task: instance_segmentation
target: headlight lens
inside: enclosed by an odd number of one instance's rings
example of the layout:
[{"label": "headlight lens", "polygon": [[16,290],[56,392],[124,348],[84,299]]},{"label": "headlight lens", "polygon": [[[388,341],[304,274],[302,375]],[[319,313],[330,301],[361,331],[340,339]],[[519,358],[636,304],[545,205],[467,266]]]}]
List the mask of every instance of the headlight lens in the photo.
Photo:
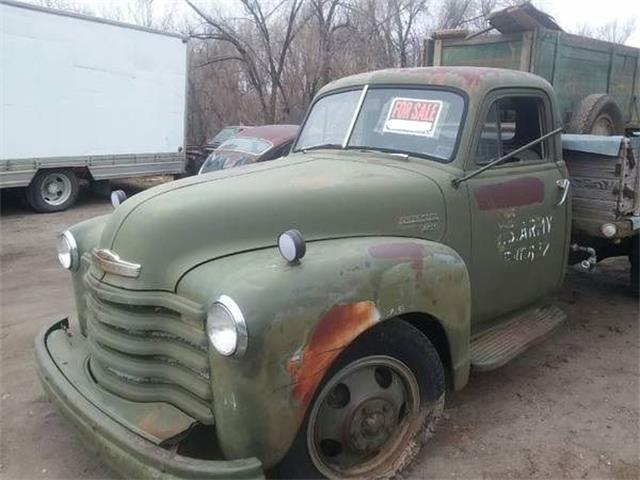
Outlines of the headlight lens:
[{"label": "headlight lens", "polygon": [[79,263],[79,255],[76,241],[71,232],[67,230],[58,236],[57,243],[57,253],[58,259],[63,268],[73,271],[77,270]]},{"label": "headlight lens", "polygon": [[207,334],[212,345],[222,356],[240,356],[246,351],[247,343],[247,330],[244,318],[239,307],[230,297],[223,295],[215,302],[210,306],[207,316]]},{"label": "headlight lens", "polygon": [[614,224],[610,223],[606,223],[601,226],[601,231],[603,235],[607,238],[610,238],[616,235],[617,231],[617,226]]}]

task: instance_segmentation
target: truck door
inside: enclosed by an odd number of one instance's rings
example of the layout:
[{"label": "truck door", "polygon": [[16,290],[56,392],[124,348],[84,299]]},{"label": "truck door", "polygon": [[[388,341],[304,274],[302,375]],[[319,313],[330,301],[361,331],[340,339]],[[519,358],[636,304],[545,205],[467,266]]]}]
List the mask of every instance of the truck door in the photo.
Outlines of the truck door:
[{"label": "truck door", "polygon": [[[468,180],[471,221],[472,249],[471,270],[472,306],[474,330],[481,324],[534,302],[558,287],[561,283],[566,262],[568,235],[568,202],[565,195],[562,205],[565,171],[555,136],[523,152],[505,163],[494,167]],[[482,111],[478,130],[468,165],[469,172],[540,137],[554,128],[551,104],[547,95],[537,90],[506,90],[489,95]]]}]

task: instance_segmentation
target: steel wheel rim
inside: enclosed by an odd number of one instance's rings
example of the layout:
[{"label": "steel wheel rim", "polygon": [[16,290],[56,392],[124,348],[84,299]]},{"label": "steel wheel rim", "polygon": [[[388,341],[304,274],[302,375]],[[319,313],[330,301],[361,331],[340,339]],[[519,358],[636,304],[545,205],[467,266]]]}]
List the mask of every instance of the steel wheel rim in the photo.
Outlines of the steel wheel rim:
[{"label": "steel wheel rim", "polygon": [[[420,416],[420,395],[417,380],[410,368],[402,362],[390,356],[369,356],[351,363],[335,375],[323,388],[313,405],[307,430],[307,444],[311,459],[318,470],[328,478],[380,476],[388,467],[388,463],[404,448],[416,429],[414,420]],[[344,386],[349,392],[346,396]],[[329,414],[335,415],[330,419]]]},{"label": "steel wheel rim", "polygon": [[63,204],[70,198],[72,189],[71,180],[66,175],[57,173],[50,173],[44,178],[40,189],[41,197],[48,205],[57,206]]}]

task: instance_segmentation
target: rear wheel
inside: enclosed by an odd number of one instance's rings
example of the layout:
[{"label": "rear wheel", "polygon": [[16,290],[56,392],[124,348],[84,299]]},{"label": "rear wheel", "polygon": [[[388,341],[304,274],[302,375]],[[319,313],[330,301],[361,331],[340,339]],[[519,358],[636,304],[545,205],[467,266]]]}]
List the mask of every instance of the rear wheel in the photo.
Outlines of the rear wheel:
[{"label": "rear wheel", "polygon": [[47,170],[39,171],[32,180],[27,190],[27,200],[30,206],[35,210],[43,213],[61,211],[66,209],[76,202],[79,190],[78,180],[75,174],[71,170],[66,169],[62,170]]},{"label": "rear wheel", "polygon": [[568,129],[572,133],[602,135],[607,136],[624,134],[625,129],[625,125],[622,113],[614,99],[606,94],[592,94],[583,99],[574,113]]},{"label": "rear wheel", "polygon": [[342,354],[319,388],[295,442],[275,473],[288,478],[390,478],[407,469],[432,431],[443,407],[445,383],[443,366],[434,347],[422,333],[405,322],[394,318],[364,334]]}]

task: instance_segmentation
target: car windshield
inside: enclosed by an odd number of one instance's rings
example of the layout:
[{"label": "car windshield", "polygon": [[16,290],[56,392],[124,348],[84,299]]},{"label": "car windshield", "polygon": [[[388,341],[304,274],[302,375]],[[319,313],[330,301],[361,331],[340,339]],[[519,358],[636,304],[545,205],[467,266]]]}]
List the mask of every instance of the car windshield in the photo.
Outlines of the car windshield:
[{"label": "car windshield", "polygon": [[256,162],[258,157],[247,153],[234,151],[217,149],[209,155],[200,168],[199,174],[225,169],[231,168]]},{"label": "car windshield", "polygon": [[265,139],[253,137],[235,136],[220,145],[219,150],[227,150],[247,153],[253,155],[261,155],[273,147],[273,144]]},{"label": "car windshield", "polygon": [[403,153],[446,162],[452,159],[460,129],[464,108],[464,99],[460,94],[450,91],[425,88],[395,88],[383,87],[346,91],[321,97],[312,107],[296,145],[295,151],[317,148],[341,148],[352,149],[369,149],[393,153]]},{"label": "car windshield", "polygon": [[234,135],[241,129],[233,127],[227,127],[220,130],[211,141],[211,143],[217,143],[219,144],[227,140]]}]

